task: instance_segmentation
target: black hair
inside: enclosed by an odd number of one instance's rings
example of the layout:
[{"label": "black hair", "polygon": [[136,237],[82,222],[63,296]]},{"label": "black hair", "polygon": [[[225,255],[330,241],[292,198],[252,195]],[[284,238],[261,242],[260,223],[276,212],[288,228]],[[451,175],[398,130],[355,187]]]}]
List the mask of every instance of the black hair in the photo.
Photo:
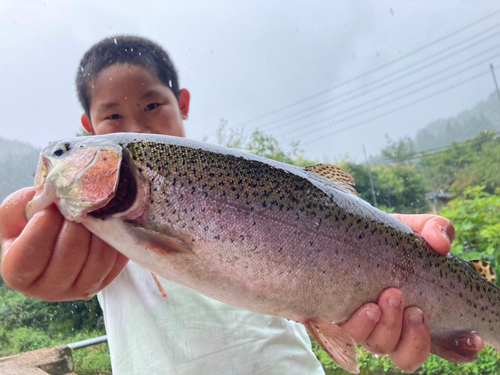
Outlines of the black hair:
[{"label": "black hair", "polygon": [[118,63],[131,64],[145,68],[157,76],[159,80],[172,90],[177,99],[179,99],[179,89],[178,76],[174,65],[167,52],[158,44],[146,38],[136,36],[120,35],[116,35],[105,39],[92,46],[84,55],[80,62],[76,77],[76,86],[78,98],[86,114],[90,118],[90,105],[91,97],[89,93],[89,85],[97,78],[101,71],[110,66]]}]

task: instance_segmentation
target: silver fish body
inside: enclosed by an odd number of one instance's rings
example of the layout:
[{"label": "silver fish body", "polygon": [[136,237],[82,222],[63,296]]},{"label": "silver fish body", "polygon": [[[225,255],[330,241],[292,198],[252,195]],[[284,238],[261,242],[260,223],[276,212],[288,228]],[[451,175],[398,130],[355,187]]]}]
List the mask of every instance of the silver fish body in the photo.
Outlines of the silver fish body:
[{"label": "silver fish body", "polygon": [[[52,144],[43,150],[35,185],[39,191],[31,208],[32,212],[54,201],[68,219],[77,221],[138,264],[155,273],[221,301],[261,313],[283,317],[303,323],[334,359],[351,372],[358,372],[356,357],[346,346],[350,339],[338,324],[344,322],[363,304],[376,301],[385,288],[396,287],[404,293],[407,306],[417,306],[429,315],[433,352],[455,362],[464,363],[474,360],[474,350],[455,344],[475,331],[491,346],[500,349],[500,289],[481,276],[464,261],[451,255],[441,257],[404,224],[370,205],[337,183],[311,171],[225,148],[174,137],[139,134],[114,134],[109,136],[83,137]],[[104,181],[89,175],[107,172]],[[342,338],[334,338],[338,332]]]}]

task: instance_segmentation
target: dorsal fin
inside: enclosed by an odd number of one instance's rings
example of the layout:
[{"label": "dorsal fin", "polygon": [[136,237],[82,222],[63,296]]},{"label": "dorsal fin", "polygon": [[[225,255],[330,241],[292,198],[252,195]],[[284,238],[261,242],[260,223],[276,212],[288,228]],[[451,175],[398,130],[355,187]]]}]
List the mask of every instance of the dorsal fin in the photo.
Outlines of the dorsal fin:
[{"label": "dorsal fin", "polygon": [[347,191],[355,195],[359,195],[353,187],[355,185],[355,181],[351,175],[341,168],[334,165],[324,164],[315,164],[317,165],[305,167],[305,170],[314,174],[329,182],[329,184]]},{"label": "dorsal fin", "polygon": [[471,260],[473,261],[469,261],[470,266],[478,272],[478,273],[489,281],[493,283],[495,283],[497,279],[496,274],[493,268],[490,263],[480,260]]}]

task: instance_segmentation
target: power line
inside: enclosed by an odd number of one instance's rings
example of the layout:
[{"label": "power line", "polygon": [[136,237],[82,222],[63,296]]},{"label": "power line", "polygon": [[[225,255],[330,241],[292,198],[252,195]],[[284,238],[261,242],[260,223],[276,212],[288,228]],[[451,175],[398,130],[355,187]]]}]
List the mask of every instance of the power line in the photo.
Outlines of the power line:
[{"label": "power line", "polygon": [[323,90],[305,98],[290,104],[257,117],[237,126],[245,125],[275,114],[292,107],[319,96],[325,93],[339,88],[384,68],[385,68],[409,57],[430,47],[466,30],[500,13],[500,9],[488,15],[459,29],[433,41],[402,56],[359,75],[338,84],[330,88]]},{"label": "power line", "polygon": [[333,135],[339,134],[349,130],[353,129],[380,118],[398,111],[405,108],[409,107],[426,100],[450,90],[490,73],[488,72],[484,72],[465,80],[460,82],[446,89],[438,91],[432,94],[415,101],[406,105],[401,106],[389,111],[387,111],[379,115],[363,121],[353,125],[339,130],[334,132],[329,133],[305,142],[301,145],[305,145],[318,140],[327,138]]},{"label": "power line", "polygon": [[[350,116],[337,120],[333,126],[335,126],[343,122],[378,109],[388,104],[392,104],[396,101],[403,99],[414,94],[443,82],[453,77],[461,74],[479,65],[485,64],[493,58],[500,56],[500,53],[487,59],[444,77],[438,80],[419,88],[402,95],[400,95],[395,99],[388,100],[382,103],[378,103],[374,106]],[[304,127],[297,128],[287,133],[289,135],[297,131],[306,130],[308,136],[317,132],[325,128],[325,126],[315,127],[315,129],[311,131],[311,127],[341,114],[347,113],[365,106],[383,98],[392,96],[404,90],[413,85],[421,82],[422,81],[417,81],[400,89],[398,89],[392,92],[357,105],[351,107],[335,114],[321,119]]]},{"label": "power line", "polygon": [[[373,163],[377,163],[385,161],[402,161],[416,159],[424,156],[427,154],[432,154],[444,151],[449,148],[453,146],[451,143],[450,145],[431,149],[418,151],[407,155],[402,157],[398,157],[390,158],[390,157],[382,159],[371,159],[370,161]],[[485,142],[485,140],[479,140],[475,138],[459,142],[462,143],[471,142],[475,142],[482,143],[479,141]],[[490,115],[500,110],[500,108],[491,113]],[[498,132],[492,136],[500,135],[500,132]]]},{"label": "power line", "polygon": [[[414,66],[426,61],[426,58],[377,79],[364,85],[363,87],[359,87],[346,92],[338,96],[303,110],[298,111],[293,114],[272,122],[260,126],[262,127],[272,126],[266,130],[270,131],[280,126],[279,123],[300,114],[322,106],[323,104],[332,103],[323,109],[324,110],[331,108],[350,101],[391,84],[429,67],[439,63],[455,55],[467,50],[471,47],[475,47],[479,44],[500,34],[500,31],[481,40],[468,45],[460,50],[451,53],[439,59],[433,61],[421,67],[395,78],[394,75]],[[367,87],[386,79],[387,78],[394,78],[390,81],[382,84],[358,94],[346,97],[346,95],[360,91]],[[495,46],[477,54],[470,58],[454,64],[456,66],[476,58],[481,55],[489,52],[493,49],[498,48],[500,45]],[[287,123],[289,124],[308,117],[310,115],[305,115]],[[439,53],[445,52],[450,49],[447,48]],[[451,48],[455,48],[459,43],[449,48]],[[337,102],[337,99],[343,99],[341,100]],[[493,27],[500,26],[499,24]],[[429,77],[422,79],[424,80]]]}]

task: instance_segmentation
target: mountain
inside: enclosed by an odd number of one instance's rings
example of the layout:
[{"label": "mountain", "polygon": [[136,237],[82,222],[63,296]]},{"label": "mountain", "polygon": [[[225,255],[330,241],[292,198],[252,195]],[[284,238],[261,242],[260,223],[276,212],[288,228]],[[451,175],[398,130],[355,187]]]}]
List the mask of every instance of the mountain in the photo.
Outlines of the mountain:
[{"label": "mountain", "polygon": [[500,131],[500,98],[495,90],[487,100],[479,103],[470,110],[465,110],[455,117],[450,117],[446,119],[440,119],[430,123],[424,128],[418,131],[414,139],[413,138],[415,151],[430,150],[447,146],[456,141],[464,141],[474,137],[482,131]]},{"label": "mountain", "polygon": [[0,202],[4,200],[9,194],[23,187],[29,186],[33,186],[34,174],[35,174],[40,150],[26,143],[4,139],[0,137]]}]

